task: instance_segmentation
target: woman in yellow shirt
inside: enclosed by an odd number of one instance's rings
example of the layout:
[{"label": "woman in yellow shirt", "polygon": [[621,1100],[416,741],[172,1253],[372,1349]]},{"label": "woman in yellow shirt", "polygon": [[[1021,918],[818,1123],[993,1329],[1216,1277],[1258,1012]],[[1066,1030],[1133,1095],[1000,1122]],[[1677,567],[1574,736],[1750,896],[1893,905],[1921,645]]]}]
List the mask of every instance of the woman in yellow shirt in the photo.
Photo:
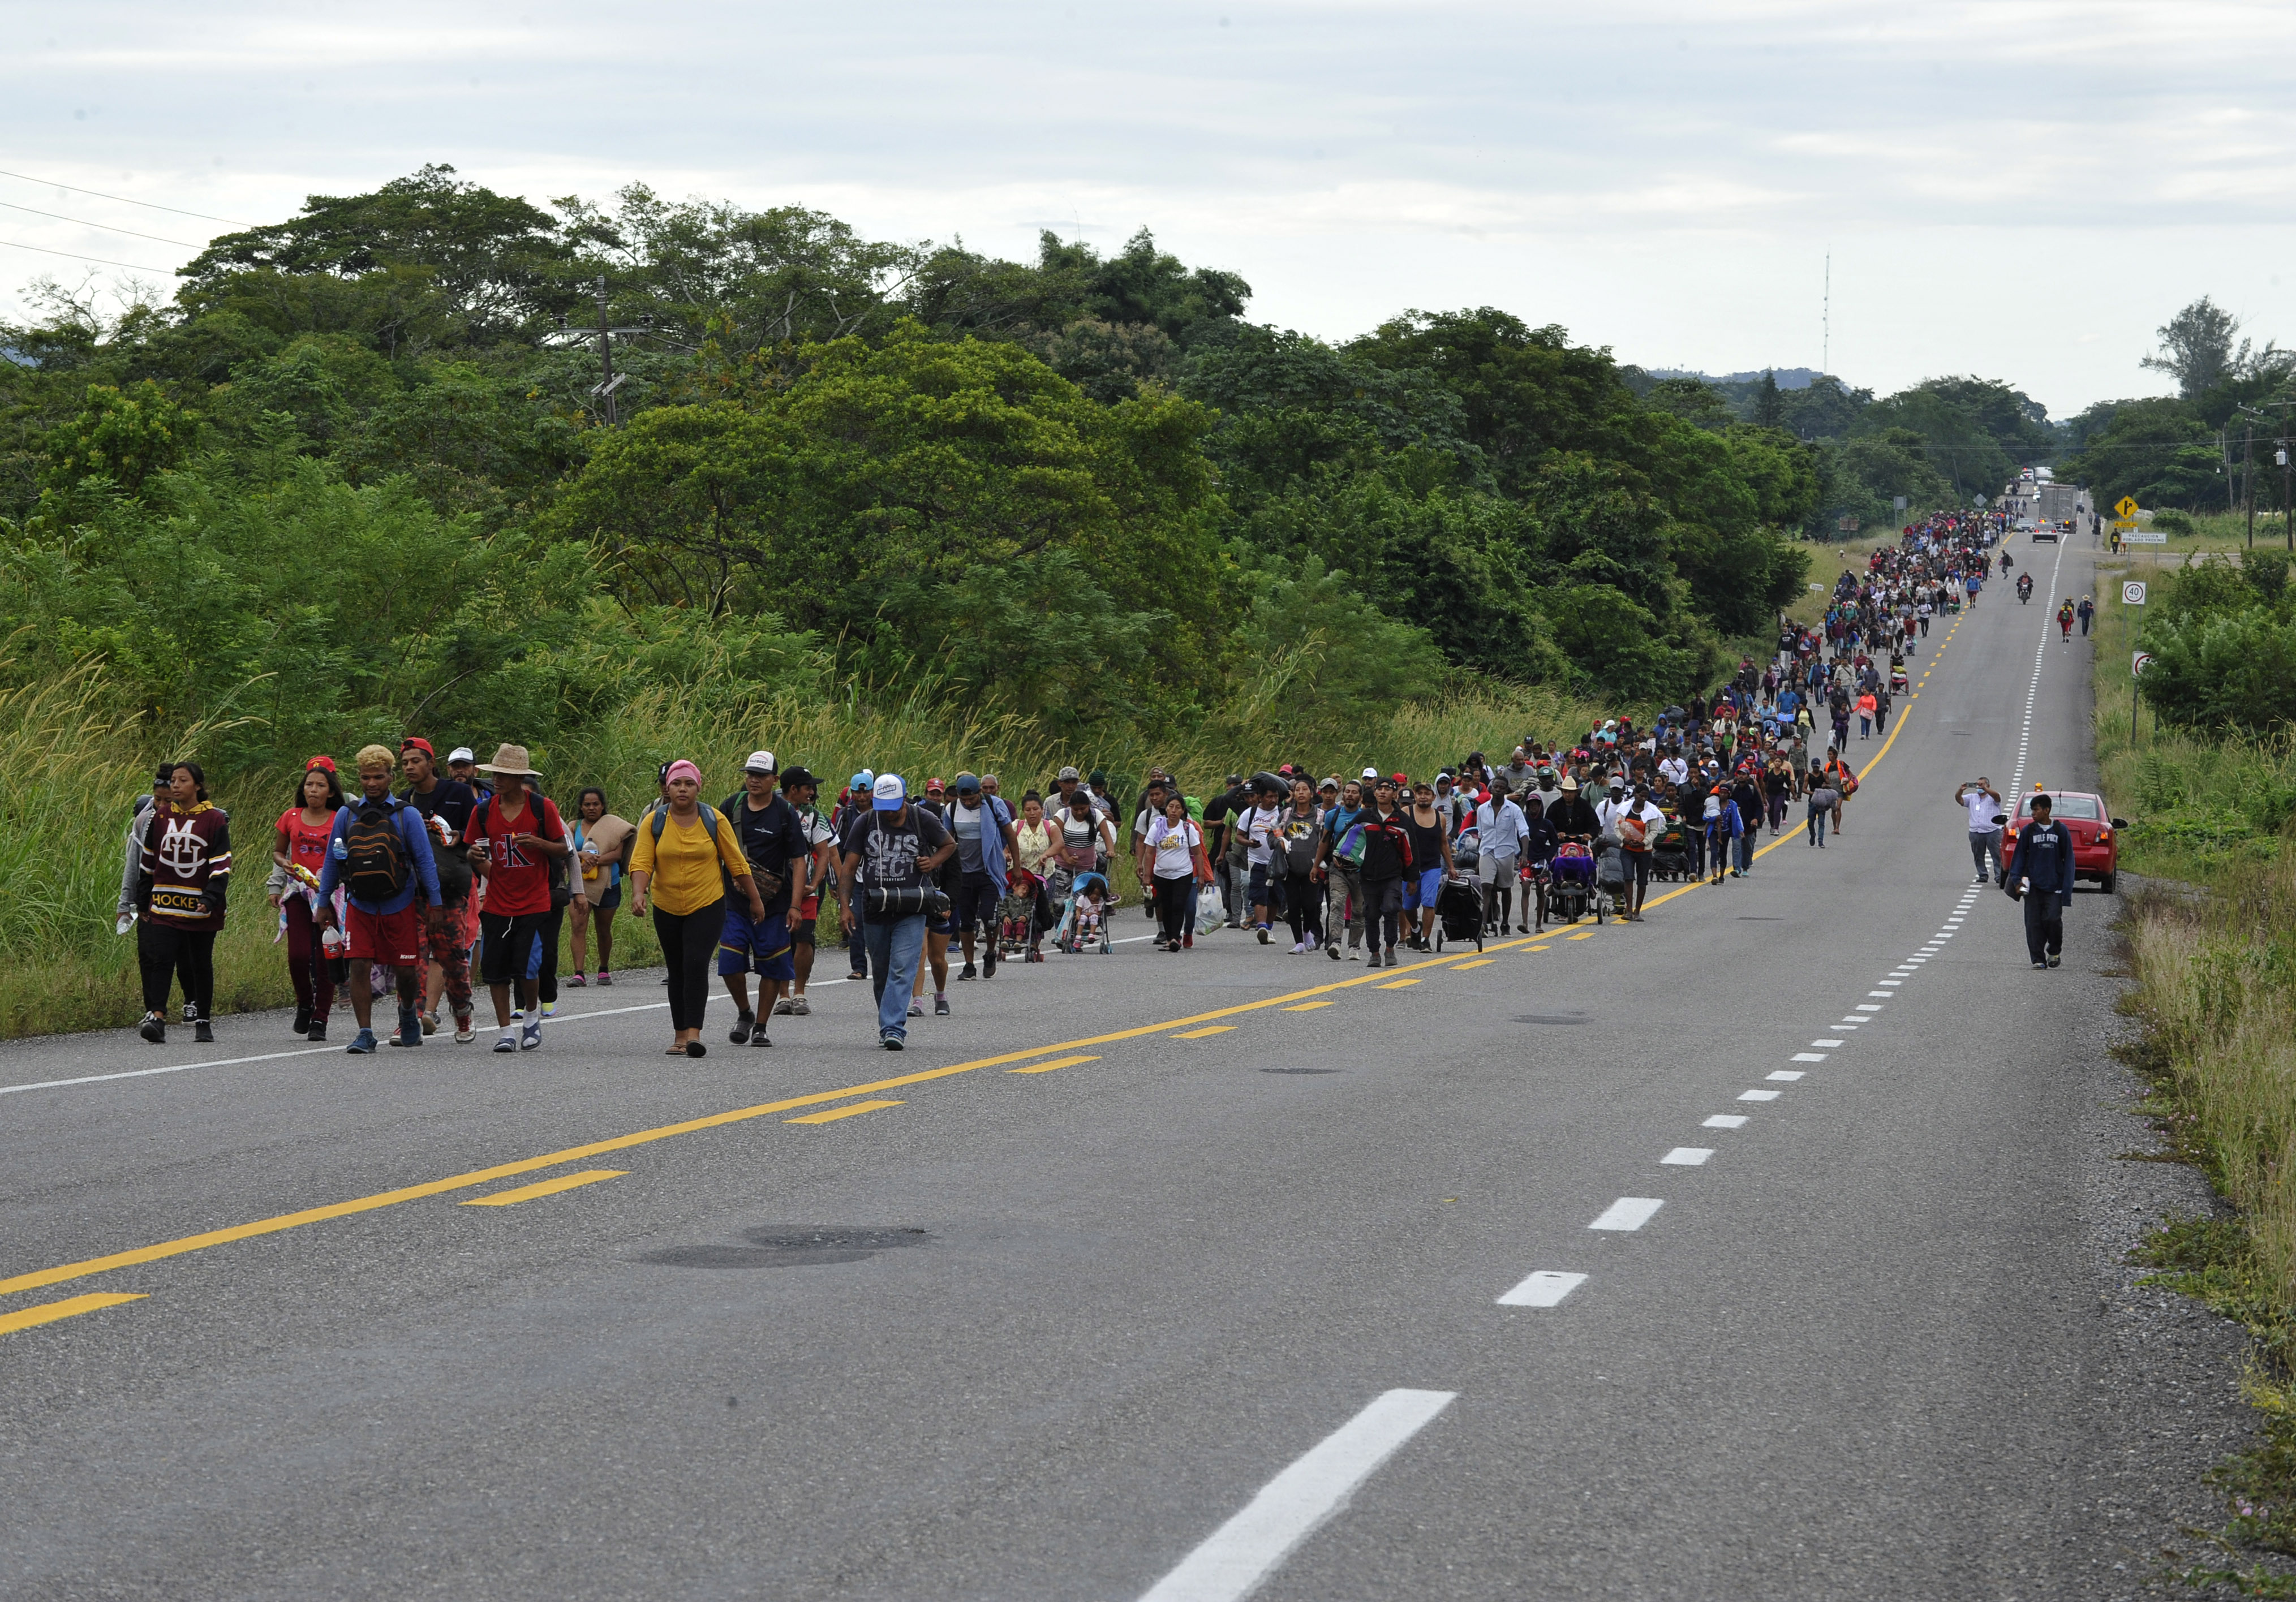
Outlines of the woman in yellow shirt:
[{"label": "woman in yellow shirt", "polygon": [[699,800],[701,773],[690,760],[672,763],[666,778],[668,810],[652,812],[640,821],[632,864],[633,911],[644,917],[652,904],[653,924],[669,971],[669,1001],[676,1039],[666,1054],[701,1058],[707,1054],[701,1037],[709,986],[709,964],[724,928],[725,882],[728,879],[747,899],[753,921],[762,922],[765,909],[732,822]]}]

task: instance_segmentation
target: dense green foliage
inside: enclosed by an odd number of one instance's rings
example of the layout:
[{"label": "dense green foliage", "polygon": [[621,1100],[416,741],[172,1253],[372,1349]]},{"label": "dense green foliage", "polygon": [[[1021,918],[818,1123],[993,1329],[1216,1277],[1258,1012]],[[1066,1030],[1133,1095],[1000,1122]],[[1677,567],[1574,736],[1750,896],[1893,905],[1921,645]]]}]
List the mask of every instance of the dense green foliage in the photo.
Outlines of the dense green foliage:
[{"label": "dense green foliage", "polygon": [[[1339,346],[1244,322],[1250,288],[1234,274],[1181,263],[1144,231],[1112,256],[1046,234],[1034,263],[868,240],[822,213],[668,201],[635,186],[603,208],[569,198],[541,208],[430,168],[364,196],[316,196],[285,222],[218,237],[185,271],[175,301],[111,314],[53,286],[37,323],[0,333],[0,620],[17,682],[101,658],[103,692],[159,731],[200,723],[222,763],[276,763],[421,723],[474,740],[564,739],[645,693],[889,697],[1022,716],[1070,740],[1215,726],[1249,697],[1278,694],[1313,726],[1484,677],[1636,702],[1688,694],[1800,587],[1824,464],[1785,420],[1717,420],[1643,400],[1608,354],[1492,309],[1403,316]],[[600,324],[613,329],[613,420],[601,396]]]},{"label": "dense green foliage", "polygon": [[2147,609],[2137,643],[2155,658],[2140,682],[2143,697],[2169,723],[2198,729],[2259,732],[2296,719],[2296,590],[2289,586],[2289,559],[2284,552],[2257,549],[2237,565],[2223,558],[2212,558],[2185,570]]}]

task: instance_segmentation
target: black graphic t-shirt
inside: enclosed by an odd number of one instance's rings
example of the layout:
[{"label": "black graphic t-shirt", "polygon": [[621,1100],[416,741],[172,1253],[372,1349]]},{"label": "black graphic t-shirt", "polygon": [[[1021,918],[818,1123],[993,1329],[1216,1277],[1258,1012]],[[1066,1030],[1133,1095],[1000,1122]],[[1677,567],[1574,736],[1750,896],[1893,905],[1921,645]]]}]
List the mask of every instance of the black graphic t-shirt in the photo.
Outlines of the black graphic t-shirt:
[{"label": "black graphic t-shirt", "polygon": [[949,837],[939,820],[916,805],[909,805],[904,822],[894,823],[894,814],[863,811],[849,821],[840,843],[840,854],[861,857],[857,877],[860,887],[886,889],[916,887],[922,884],[918,867],[919,861],[939,850]]}]

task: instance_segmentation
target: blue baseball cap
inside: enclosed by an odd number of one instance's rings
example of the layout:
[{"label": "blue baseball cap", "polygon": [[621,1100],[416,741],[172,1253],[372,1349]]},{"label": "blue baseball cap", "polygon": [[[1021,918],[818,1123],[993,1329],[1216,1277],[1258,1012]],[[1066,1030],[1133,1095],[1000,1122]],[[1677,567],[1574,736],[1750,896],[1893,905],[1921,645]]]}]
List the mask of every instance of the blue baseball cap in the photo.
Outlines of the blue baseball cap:
[{"label": "blue baseball cap", "polygon": [[874,775],[871,771],[865,768],[857,772],[849,782],[849,789],[857,794],[869,789],[873,783]]},{"label": "blue baseball cap", "polygon": [[873,785],[873,810],[880,812],[898,812],[906,804],[906,791],[904,782],[898,774],[889,773],[875,779]]}]

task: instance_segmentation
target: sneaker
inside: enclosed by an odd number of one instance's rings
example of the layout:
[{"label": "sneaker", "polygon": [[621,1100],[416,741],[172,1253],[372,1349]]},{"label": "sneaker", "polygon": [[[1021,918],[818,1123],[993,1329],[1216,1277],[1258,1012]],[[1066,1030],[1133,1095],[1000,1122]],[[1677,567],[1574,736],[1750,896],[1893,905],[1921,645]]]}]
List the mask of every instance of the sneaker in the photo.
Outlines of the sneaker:
[{"label": "sneaker", "polygon": [[792,998],[783,997],[776,1000],[772,1010],[772,1016],[791,1016],[794,1010]]},{"label": "sneaker", "polygon": [[493,1047],[493,1050],[497,1053],[515,1053],[518,1050],[518,1032],[514,1029],[508,1029],[502,1034]]},{"label": "sneaker", "polygon": [[347,1054],[372,1054],[376,1049],[376,1038],[371,1027],[361,1027],[346,1048]]},{"label": "sneaker", "polygon": [[2044,960],[2037,960],[2032,963],[2032,968],[2036,970],[2046,970],[2049,965]]},{"label": "sneaker", "polygon": [[201,1019],[196,1022],[194,1028],[194,1040],[196,1043],[215,1043],[215,1037],[210,1025],[207,1019]]},{"label": "sneaker", "polygon": [[914,1018],[922,1018],[924,1014],[922,1000],[914,996],[908,1004],[907,1016]]},{"label": "sneaker", "polygon": [[1304,945],[1305,951],[1311,953],[1319,948],[1320,942],[1318,936],[1311,932],[1305,937]]},{"label": "sneaker", "polygon": [[193,1001],[186,1000],[182,1007],[182,1021],[188,1026],[198,1022],[196,1006]]},{"label": "sneaker", "polygon": [[326,1039],[326,1024],[324,1020],[315,1020],[306,1034],[306,1039],[314,1043],[324,1043]]},{"label": "sneaker", "polygon": [[772,1043],[765,1028],[760,1026],[753,1032],[749,1043],[753,1047],[770,1047]]},{"label": "sneaker", "polygon": [[1391,969],[1397,966],[1396,947],[1390,945],[1385,948],[1383,966]]},{"label": "sneaker", "polygon": [[525,1010],[522,1006],[514,1006],[511,1015],[513,1022],[524,1020],[525,1016]]},{"label": "sneaker", "polygon": [[983,979],[993,977],[996,966],[998,956],[997,950],[993,945],[984,952],[981,966],[981,976]]},{"label": "sneaker", "polygon": [[540,1016],[544,1018],[549,1018],[554,1016],[556,1009],[555,1001],[542,1003],[540,1009]]},{"label": "sneaker", "polygon": [[468,1012],[455,1015],[455,1026],[454,1036],[455,1043],[471,1043],[475,1038],[472,1015]]},{"label": "sneaker", "polygon": [[307,1035],[312,1021],[311,1008],[299,1004],[294,1012],[291,1032],[299,1035]]},{"label": "sneaker", "polygon": [[746,1010],[741,1012],[729,1032],[728,1038],[732,1044],[740,1045],[747,1043],[751,1035],[755,1021],[753,1014]]},{"label": "sneaker", "polygon": [[947,1018],[951,1016],[951,1010],[945,994],[936,995],[934,1005],[934,1013],[937,1017]]},{"label": "sneaker", "polygon": [[608,971],[602,969],[597,974],[595,983],[601,986],[611,986],[614,982],[611,974]]},{"label": "sneaker", "polygon": [[419,1015],[412,1009],[402,1009],[399,1015],[398,1026],[390,1042],[392,1045],[399,1047],[418,1047],[422,1043],[423,1033]]},{"label": "sneaker", "polygon": [[422,1032],[426,1036],[437,1033],[439,1026],[439,1015],[435,1011],[426,1011],[420,1014]]},{"label": "sneaker", "polygon": [[2062,960],[2061,953],[2051,953],[2046,958],[2046,966],[2052,969],[2061,966]]},{"label": "sneaker", "polygon": [[1296,943],[1290,950],[1290,954],[1306,954],[1308,949],[1307,943],[1303,940]]},{"label": "sneaker", "polygon": [[521,1050],[537,1050],[542,1042],[540,1019],[530,1019],[526,1023],[520,1042]]},{"label": "sneaker", "polygon": [[809,1016],[809,1002],[804,995],[800,994],[789,999],[786,1003],[791,1015],[801,1017]]},{"label": "sneaker", "polygon": [[582,972],[577,971],[570,976],[564,982],[570,987],[586,987],[587,980]]},{"label": "sneaker", "polygon": [[1366,960],[1366,966],[1372,969],[1377,969],[1382,966],[1379,952],[1376,947],[1372,947],[1369,952]]},{"label": "sneaker", "polygon": [[884,1050],[898,1052],[905,1050],[905,1040],[900,1036],[888,1033],[881,1037],[881,1045]]},{"label": "sneaker", "polygon": [[1184,936],[1183,944],[1184,949],[1193,949],[1193,934]]},{"label": "sneaker", "polygon": [[1346,960],[1350,962],[1355,962],[1362,960],[1361,950],[1358,946],[1351,945],[1348,948]]},{"label": "sneaker", "polygon": [[1265,924],[1256,925],[1256,933],[1259,943],[1262,944],[1271,944],[1272,940],[1268,926]]},{"label": "sneaker", "polygon": [[1334,961],[1340,961],[1342,957],[1342,951],[1338,945],[1328,945],[1324,948],[1328,957]]},{"label": "sneaker", "polygon": [[965,962],[956,977],[960,981],[968,981],[975,979],[977,976],[974,965],[971,962]]},{"label": "sneaker", "polygon": [[138,1029],[143,1039],[153,1044],[166,1044],[166,1020],[163,1015],[155,1012],[147,1014]]}]

